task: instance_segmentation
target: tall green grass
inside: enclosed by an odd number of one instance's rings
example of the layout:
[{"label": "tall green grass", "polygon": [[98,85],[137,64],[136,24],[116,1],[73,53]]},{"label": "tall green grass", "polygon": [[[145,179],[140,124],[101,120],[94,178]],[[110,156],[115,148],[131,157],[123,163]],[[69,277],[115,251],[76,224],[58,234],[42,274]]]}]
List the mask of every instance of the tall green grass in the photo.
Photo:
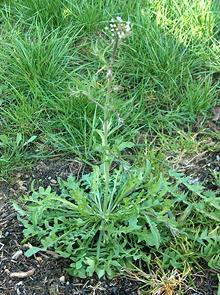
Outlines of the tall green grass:
[{"label": "tall green grass", "polygon": [[144,134],[165,136],[194,123],[198,116],[211,117],[210,110],[218,103],[219,83],[217,78],[220,70],[218,37],[219,33],[219,9],[218,1],[192,1],[162,0],[124,1],[120,0],[107,2],[99,0],[87,1],[51,1],[33,0],[17,1],[2,1],[0,33],[1,46],[0,51],[0,112],[1,118],[0,133],[12,137],[21,132],[26,138],[37,134],[39,143],[43,143],[56,153],[76,155],[83,159],[90,160],[96,157],[97,138],[94,132],[101,122],[102,116],[95,101],[101,104],[105,90],[105,69],[106,61],[109,57],[108,48],[108,39],[104,31],[107,21],[118,15],[131,20],[133,33],[128,43],[121,46],[115,69],[114,86],[114,95],[115,124],[119,115],[123,119],[124,125],[114,136],[119,140],[134,141]]},{"label": "tall green grass", "polygon": [[53,27],[56,27],[62,24],[64,20],[64,16],[63,12],[65,7],[65,1],[61,0],[46,0],[48,1],[40,0],[12,0],[11,3],[12,12],[14,16],[20,18],[24,23],[28,23],[32,22],[33,18],[36,22],[42,23],[45,25],[49,25]]}]

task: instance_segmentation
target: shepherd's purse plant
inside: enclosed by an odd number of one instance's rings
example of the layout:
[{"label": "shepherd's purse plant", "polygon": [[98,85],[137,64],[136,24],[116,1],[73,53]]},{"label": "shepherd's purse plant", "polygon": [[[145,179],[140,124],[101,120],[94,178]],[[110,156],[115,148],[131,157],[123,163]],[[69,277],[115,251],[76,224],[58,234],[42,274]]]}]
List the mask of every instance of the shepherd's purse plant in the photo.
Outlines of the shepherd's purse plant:
[{"label": "shepherd's purse plant", "polygon": [[[206,194],[203,189],[189,184],[189,180],[178,174],[171,172],[168,179],[153,169],[150,162],[146,160],[145,164],[140,167],[133,167],[129,165],[118,165],[115,169],[111,169],[115,159],[111,151],[111,146],[108,139],[110,135],[123,126],[123,120],[113,107],[112,99],[113,69],[119,47],[131,33],[131,23],[123,21],[121,17],[111,20],[110,26],[106,28],[106,35],[111,34],[112,49],[110,61],[107,68],[106,93],[103,105],[93,100],[103,111],[102,129],[96,131],[102,140],[99,149],[101,157],[101,165],[93,167],[93,171],[85,175],[79,180],[71,176],[65,181],[59,179],[60,193],[53,192],[50,187],[33,192],[30,196],[24,197],[25,208],[21,209],[18,205],[14,204],[19,214],[19,220],[24,224],[24,243],[28,240],[35,245],[26,252],[27,256],[49,249],[53,249],[64,258],[70,259],[69,273],[74,276],[85,277],[91,276],[95,273],[100,277],[106,276],[112,277],[124,268],[128,268],[135,262],[143,262],[149,265],[153,255],[163,253],[170,243],[174,243],[182,237],[193,240],[201,253],[206,249],[202,246],[210,246],[209,257],[214,259],[214,267],[219,262],[216,247],[218,240],[209,238],[209,228],[204,238],[199,230],[191,227],[187,220],[192,216],[197,215],[200,220],[203,215],[217,223],[219,219],[217,212],[219,208],[219,201]],[[164,258],[168,262],[168,266],[174,264],[169,257],[172,253],[166,251]],[[118,147],[121,151],[132,143],[123,143]],[[181,192],[179,187],[182,183],[187,189],[187,192]],[[117,117],[117,125],[113,127],[113,116]],[[194,198],[199,198],[199,206],[195,203]],[[179,214],[181,207],[183,214]],[[176,267],[181,262],[177,261]],[[184,256],[180,259],[184,260]]]}]

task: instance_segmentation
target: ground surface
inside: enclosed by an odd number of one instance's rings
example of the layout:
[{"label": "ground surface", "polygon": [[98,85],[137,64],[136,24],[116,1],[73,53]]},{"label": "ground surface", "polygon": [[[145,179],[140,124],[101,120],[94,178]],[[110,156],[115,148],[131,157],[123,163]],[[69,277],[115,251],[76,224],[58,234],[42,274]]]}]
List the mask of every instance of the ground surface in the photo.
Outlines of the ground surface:
[{"label": "ground surface", "polygon": [[[35,187],[51,185],[56,189],[57,185],[56,177],[66,178],[69,174],[79,175],[85,167],[77,161],[62,161],[53,160],[46,162],[41,162],[30,172],[20,173],[15,176],[12,184],[8,184],[3,181],[0,185],[0,280],[0,295],[21,295],[25,294],[32,295],[81,294],[125,295],[140,294],[140,286],[137,282],[126,279],[117,278],[112,281],[99,281],[95,278],[91,280],[82,280],[69,277],[65,270],[68,265],[68,261],[58,257],[53,252],[43,253],[30,258],[25,257],[22,253],[19,257],[12,259],[13,255],[19,251],[25,252],[25,246],[20,244],[23,238],[22,233],[22,227],[17,220],[15,211],[5,197],[10,195],[16,197],[29,190],[31,182],[35,179]],[[196,273],[193,277],[195,286],[192,288],[186,287],[184,294],[191,295],[217,295],[217,277],[216,273],[208,269]],[[10,277],[16,272],[27,272],[30,271],[30,275],[25,278]],[[210,155],[206,160],[212,161],[212,166],[216,161],[216,155]],[[206,167],[204,160],[200,162]]]}]

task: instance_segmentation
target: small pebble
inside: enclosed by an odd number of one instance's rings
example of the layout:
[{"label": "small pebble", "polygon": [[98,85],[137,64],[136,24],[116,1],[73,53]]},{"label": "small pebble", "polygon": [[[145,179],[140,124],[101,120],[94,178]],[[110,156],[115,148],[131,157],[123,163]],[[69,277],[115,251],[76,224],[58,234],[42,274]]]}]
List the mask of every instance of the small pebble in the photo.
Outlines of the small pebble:
[{"label": "small pebble", "polygon": [[7,237],[12,234],[12,232],[9,228],[5,233],[5,235],[4,233],[5,237]]},{"label": "small pebble", "polygon": [[61,276],[60,279],[59,279],[61,283],[65,283],[65,276]]},{"label": "small pebble", "polygon": [[38,262],[42,262],[42,258],[40,257],[36,257],[36,259]]},{"label": "small pebble", "polygon": [[6,268],[4,271],[6,274],[10,274],[10,271]]}]

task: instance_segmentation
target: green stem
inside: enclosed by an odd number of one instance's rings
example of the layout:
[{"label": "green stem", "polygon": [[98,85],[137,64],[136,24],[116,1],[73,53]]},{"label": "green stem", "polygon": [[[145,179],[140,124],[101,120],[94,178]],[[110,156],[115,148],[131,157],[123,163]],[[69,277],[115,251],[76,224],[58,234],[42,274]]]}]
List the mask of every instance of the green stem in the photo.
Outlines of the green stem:
[{"label": "green stem", "polygon": [[105,109],[104,113],[106,113],[104,117],[106,117],[104,122],[103,131],[104,135],[104,139],[105,155],[103,161],[104,159],[104,167],[105,185],[104,202],[104,212],[105,212],[107,208],[109,189],[109,183],[110,175],[109,171],[110,169],[109,152],[108,135],[108,124],[106,108]]},{"label": "green stem", "polygon": [[103,162],[104,166],[105,188],[104,195],[104,199],[103,210],[105,213],[108,207],[109,197],[109,190],[110,174],[111,158],[110,160],[109,150],[110,148],[108,140],[110,121],[109,111],[111,107],[111,94],[112,90],[113,72],[113,66],[117,52],[118,44],[119,38],[118,40],[118,36],[116,33],[116,38],[114,43],[111,57],[108,69],[107,70],[107,91],[105,99],[104,109],[104,113],[103,134],[103,143],[105,151]]}]

